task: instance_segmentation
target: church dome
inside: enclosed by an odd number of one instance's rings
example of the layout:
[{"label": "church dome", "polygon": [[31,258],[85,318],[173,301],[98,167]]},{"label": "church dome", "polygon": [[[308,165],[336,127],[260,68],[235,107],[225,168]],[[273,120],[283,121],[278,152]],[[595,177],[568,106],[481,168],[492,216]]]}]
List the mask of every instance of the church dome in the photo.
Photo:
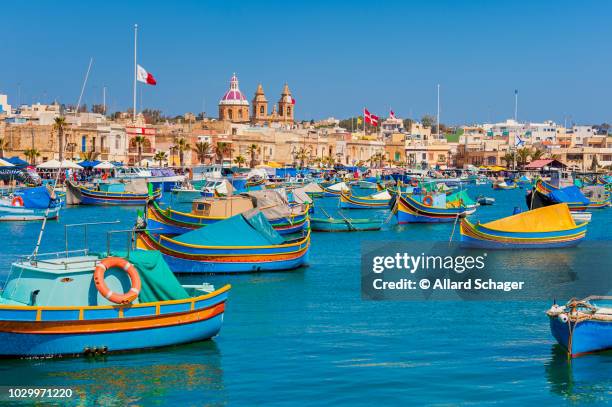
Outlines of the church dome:
[{"label": "church dome", "polygon": [[249,104],[246,98],[239,89],[237,76],[234,73],[230,81],[230,88],[224,95],[220,101],[218,105],[241,105],[248,106]]}]

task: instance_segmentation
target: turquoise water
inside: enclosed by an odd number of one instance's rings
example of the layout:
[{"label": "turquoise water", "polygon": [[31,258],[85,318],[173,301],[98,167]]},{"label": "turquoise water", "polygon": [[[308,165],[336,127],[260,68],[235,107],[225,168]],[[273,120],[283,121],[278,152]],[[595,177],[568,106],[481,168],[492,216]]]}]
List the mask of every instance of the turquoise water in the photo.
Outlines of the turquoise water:
[{"label": "turquoise water", "polygon": [[[601,404],[610,401],[612,392],[612,353],[586,356],[569,363],[551,336],[544,311],[550,306],[550,298],[539,302],[367,302],[361,300],[359,260],[361,240],[448,240],[453,225],[396,225],[391,221],[382,231],[341,234],[313,233],[309,267],[289,272],[244,275],[180,277],[186,283],[210,282],[217,286],[227,283],[233,284],[221,334],[211,341],[140,353],[112,355],[98,358],[68,358],[52,360],[0,360],[0,385],[41,386],[67,386],[75,389],[74,403],[104,405],[363,405],[382,404],[419,405],[425,404],[446,405],[479,403],[520,405]],[[42,251],[64,250],[63,225],[67,223],[119,219],[122,225],[98,227],[97,233],[90,232],[89,240],[102,250],[106,244],[105,230],[131,227],[136,212],[134,208],[82,207],[65,209],[59,222],[50,222]],[[0,257],[0,268],[5,274],[16,255],[32,251],[39,226],[35,223],[0,223],[0,233],[6,237]],[[514,206],[524,207],[523,190],[493,191],[488,187],[477,187],[471,194],[475,197],[480,191],[497,198],[496,206],[479,208],[477,217],[486,221],[510,214]],[[612,209],[594,211],[587,239],[607,239],[612,225]],[[343,211],[353,217],[388,216],[384,211]],[[316,202],[333,213],[337,199]],[[70,248],[78,248],[82,234],[74,233]],[[125,244],[125,238],[113,238],[115,248]]]}]

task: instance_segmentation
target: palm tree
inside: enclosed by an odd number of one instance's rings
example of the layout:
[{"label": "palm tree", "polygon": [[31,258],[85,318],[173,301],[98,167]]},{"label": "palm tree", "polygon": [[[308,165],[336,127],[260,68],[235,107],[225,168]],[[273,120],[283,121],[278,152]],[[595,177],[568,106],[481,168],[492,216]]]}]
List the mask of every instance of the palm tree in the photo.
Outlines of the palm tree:
[{"label": "palm tree", "polygon": [[506,167],[511,167],[511,164],[512,166],[514,162],[516,157],[516,153],[514,152],[507,152],[501,159],[506,162]]},{"label": "palm tree", "polygon": [[167,160],[167,156],[166,152],[162,151],[157,151],[154,157],[154,160],[159,162],[159,166],[162,167],[162,162]]},{"label": "palm tree", "polygon": [[226,154],[231,151],[231,148],[229,143],[223,142],[217,142],[217,144],[215,150],[216,157],[218,161],[219,164],[222,164],[225,154]]},{"label": "palm tree", "polygon": [[300,148],[295,154],[295,158],[300,161],[300,168],[303,168],[305,163],[306,162],[310,159],[310,155],[309,151],[304,148]]},{"label": "palm tree", "polygon": [[244,158],[241,154],[234,159],[234,163],[238,164],[239,168],[241,168],[242,164],[244,164],[246,161],[245,156]]},{"label": "palm tree", "polygon": [[146,140],[144,136],[136,136],[132,139],[137,148],[137,153],[138,162],[139,164],[142,160],[142,152],[143,144],[144,146]]},{"label": "palm tree", "polygon": [[183,167],[184,161],[184,152],[187,150],[191,149],[191,147],[185,138],[179,137],[181,138],[176,139],[175,142],[175,148],[179,155],[179,163],[181,168]]},{"label": "palm tree", "polygon": [[255,154],[259,149],[257,145],[255,144],[251,144],[247,149],[247,153],[251,154],[250,155],[250,168],[253,168],[255,165]]},{"label": "palm tree", "polygon": [[64,117],[60,116],[56,118],[55,117],[53,128],[57,130],[58,131],[59,149],[59,160],[63,162],[64,144],[64,130],[66,125],[66,121]]},{"label": "palm tree", "polygon": [[4,158],[4,152],[9,149],[9,144],[8,140],[2,139],[0,139],[0,158]]},{"label": "palm tree", "polygon": [[95,161],[98,156],[99,156],[99,152],[93,151],[85,151],[87,152],[82,152],[79,154],[81,159],[81,160],[88,161]]},{"label": "palm tree", "polygon": [[197,154],[200,164],[204,164],[206,157],[210,155],[211,148],[210,143],[206,142],[196,142],[193,151]]},{"label": "palm tree", "polygon": [[527,163],[531,153],[530,149],[526,147],[525,147],[518,149],[516,152],[516,159],[517,163],[521,168],[525,166]]},{"label": "palm tree", "polygon": [[597,156],[598,155],[594,154],[593,155],[592,161],[590,169],[593,172],[597,172],[597,169],[599,165],[598,161]]},{"label": "palm tree", "polygon": [[541,159],[544,155],[545,153],[546,152],[538,148],[534,148],[531,152],[530,156],[533,161]]},{"label": "palm tree", "polygon": [[33,149],[28,149],[24,151],[24,155],[28,158],[31,165],[35,165],[36,163],[36,157],[40,156],[40,152],[38,150],[31,148]]}]

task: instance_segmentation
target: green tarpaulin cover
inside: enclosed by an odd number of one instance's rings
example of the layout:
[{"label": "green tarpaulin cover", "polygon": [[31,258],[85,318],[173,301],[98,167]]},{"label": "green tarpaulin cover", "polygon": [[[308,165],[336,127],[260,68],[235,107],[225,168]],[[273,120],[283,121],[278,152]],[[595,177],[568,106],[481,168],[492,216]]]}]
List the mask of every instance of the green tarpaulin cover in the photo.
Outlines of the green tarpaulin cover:
[{"label": "green tarpaulin cover", "polygon": [[196,245],[209,246],[263,246],[283,244],[286,241],[272,227],[265,217],[261,212],[256,210],[246,212],[192,231],[185,233],[174,238],[174,240],[184,243]]},{"label": "green tarpaulin cover", "polygon": [[460,200],[462,200],[464,205],[468,206],[473,205],[476,203],[469,195],[466,190],[462,190],[460,191],[452,194],[447,197],[447,202],[452,202]]},{"label": "green tarpaulin cover", "polygon": [[[142,287],[138,299],[140,303],[144,303],[160,301],[185,299],[190,297],[172,272],[159,251],[147,250],[136,250],[129,253],[128,261],[134,265],[138,271],[142,283]],[[126,252],[112,252],[111,256],[121,257],[126,258]],[[108,257],[104,253],[101,258]]]}]

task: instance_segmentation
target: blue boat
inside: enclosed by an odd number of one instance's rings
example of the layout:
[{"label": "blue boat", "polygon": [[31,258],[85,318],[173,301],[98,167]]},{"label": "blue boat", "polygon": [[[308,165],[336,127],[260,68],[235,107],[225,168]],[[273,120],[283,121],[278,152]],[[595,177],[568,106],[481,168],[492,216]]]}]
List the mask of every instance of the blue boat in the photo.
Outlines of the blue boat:
[{"label": "blue boat", "polygon": [[15,191],[7,196],[0,197],[0,221],[25,221],[42,220],[46,217],[48,219],[57,219],[63,202],[56,192],[53,191],[51,187],[39,186],[40,187],[29,188]]},{"label": "blue boat", "polygon": [[477,205],[469,197],[465,191],[461,191],[448,197],[445,193],[439,194],[428,194],[424,196],[403,194],[397,198],[396,216],[399,224],[410,223],[427,223],[454,222],[457,218],[466,216],[475,212]]},{"label": "blue boat", "polygon": [[140,181],[145,187],[138,186],[134,191],[128,189],[124,183],[101,183],[95,188],[80,185],[72,181],[67,181],[67,204],[73,204],[96,205],[143,205],[150,200],[156,200],[160,198],[162,193],[161,189],[157,189],[153,191],[147,191],[145,182],[141,180],[131,181],[133,182]]},{"label": "blue boat", "polygon": [[221,328],[229,286],[216,290],[208,286],[181,286],[158,251],[139,251],[121,254],[98,256],[83,250],[26,257],[14,263],[6,284],[0,294],[0,357],[31,357],[92,354],[147,349],[209,339],[217,335]]},{"label": "blue boat", "polygon": [[551,332],[557,341],[567,352],[572,358],[595,352],[603,351],[612,349],[612,308],[599,306],[592,301],[600,300],[610,302],[612,297],[606,296],[591,296],[581,300],[573,299],[563,306],[555,304],[546,312],[549,318]]}]

